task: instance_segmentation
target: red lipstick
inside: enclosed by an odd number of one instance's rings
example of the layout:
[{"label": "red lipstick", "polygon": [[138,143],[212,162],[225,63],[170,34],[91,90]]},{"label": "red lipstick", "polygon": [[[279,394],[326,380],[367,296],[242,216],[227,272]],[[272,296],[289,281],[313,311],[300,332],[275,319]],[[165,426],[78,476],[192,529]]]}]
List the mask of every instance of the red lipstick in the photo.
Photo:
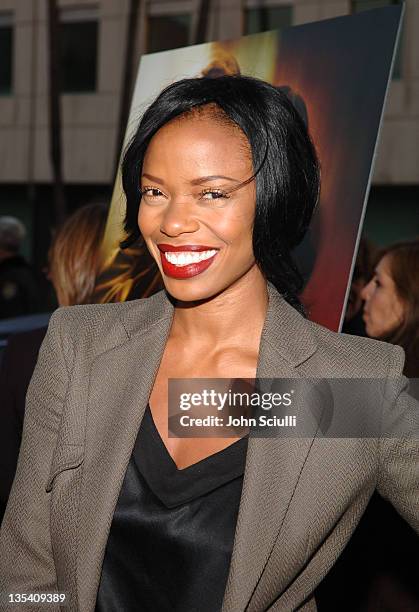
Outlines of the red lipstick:
[{"label": "red lipstick", "polygon": [[166,257],[165,253],[193,252],[216,251],[220,249],[205,245],[175,245],[177,246],[161,243],[157,245],[161,253],[161,259],[163,271],[167,276],[178,279],[186,279],[198,275],[207,269],[212,263],[218,253],[216,253],[207,259],[197,262],[192,262],[187,264],[179,265],[170,262]]}]

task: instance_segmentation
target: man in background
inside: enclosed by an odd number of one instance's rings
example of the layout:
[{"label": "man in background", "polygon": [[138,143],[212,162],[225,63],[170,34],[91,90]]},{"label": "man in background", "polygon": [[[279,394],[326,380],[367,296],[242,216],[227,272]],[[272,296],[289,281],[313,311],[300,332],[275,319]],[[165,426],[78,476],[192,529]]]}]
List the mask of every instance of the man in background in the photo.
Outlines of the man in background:
[{"label": "man in background", "polygon": [[0,319],[11,318],[34,313],[39,311],[40,297],[37,277],[31,266],[20,253],[21,246],[26,234],[25,226],[17,218],[10,216],[0,216]]}]

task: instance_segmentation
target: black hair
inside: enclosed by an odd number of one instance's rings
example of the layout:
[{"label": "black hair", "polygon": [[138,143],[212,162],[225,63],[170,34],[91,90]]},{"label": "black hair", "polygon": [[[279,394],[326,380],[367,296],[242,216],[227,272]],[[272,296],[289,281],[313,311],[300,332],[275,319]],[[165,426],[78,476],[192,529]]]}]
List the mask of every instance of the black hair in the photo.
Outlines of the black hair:
[{"label": "black hair", "polygon": [[261,80],[247,76],[236,75],[214,78],[198,78],[184,79],[166,87],[144,113],[137,130],[124,155],[122,166],[122,181],[127,201],[125,224],[126,238],[121,244],[121,249],[130,246],[140,238],[137,218],[141,198],[140,179],[144,157],[151,139],[158,130],[173,119],[206,105],[217,106],[229,121],[239,126],[247,138],[251,147],[256,187],[256,208],[253,231],[253,249],[256,262],[267,280],[271,282],[289,303],[303,313],[303,308],[298,298],[303,285],[303,280],[291,256],[291,251],[300,243],[306,232],[319,197],[320,173],[316,152],[304,122],[290,100],[284,92]]}]

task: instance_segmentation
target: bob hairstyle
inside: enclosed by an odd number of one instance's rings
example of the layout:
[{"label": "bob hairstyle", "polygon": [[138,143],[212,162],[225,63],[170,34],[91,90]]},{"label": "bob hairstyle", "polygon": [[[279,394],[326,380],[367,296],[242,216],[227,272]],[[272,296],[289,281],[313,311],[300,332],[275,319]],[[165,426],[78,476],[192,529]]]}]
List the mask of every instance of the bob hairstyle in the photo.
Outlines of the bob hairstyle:
[{"label": "bob hairstyle", "polygon": [[401,325],[383,339],[394,344],[398,344],[404,348],[406,355],[404,374],[410,377],[419,377],[419,280],[418,276],[419,264],[419,239],[414,241],[397,243],[379,252],[379,260],[388,255],[389,261],[390,274],[395,284],[396,291],[404,306],[404,319]]},{"label": "bob hairstyle", "polygon": [[130,246],[141,237],[137,220],[141,197],[140,188],[140,178],[145,154],[151,139],[160,128],[175,118],[192,113],[200,107],[217,108],[213,118],[225,124],[226,120],[241,129],[250,144],[254,173],[248,180],[256,179],[256,207],[253,231],[253,249],[255,260],[267,280],[271,282],[289,303],[303,313],[303,308],[298,298],[303,285],[303,280],[291,256],[291,252],[301,241],[307,230],[319,197],[320,181],[320,170],[316,152],[303,120],[285,93],[272,85],[255,78],[239,75],[228,75],[215,78],[200,78],[184,79],[166,87],[144,113],[136,132],[124,155],[122,166],[122,181],[127,201],[125,223],[126,239],[121,242],[121,249]]}]

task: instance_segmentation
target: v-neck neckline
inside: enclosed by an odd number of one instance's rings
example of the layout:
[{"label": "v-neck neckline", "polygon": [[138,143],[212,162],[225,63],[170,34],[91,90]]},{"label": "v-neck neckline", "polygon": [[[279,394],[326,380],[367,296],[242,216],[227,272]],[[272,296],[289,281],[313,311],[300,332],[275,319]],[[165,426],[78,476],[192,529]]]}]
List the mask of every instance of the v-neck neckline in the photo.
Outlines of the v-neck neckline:
[{"label": "v-neck neckline", "polygon": [[179,468],[176,463],[166,446],[155,423],[151,410],[150,406],[148,403],[146,409],[144,416],[144,418],[149,419],[151,423],[151,427],[154,431],[155,437],[167,455],[177,472],[184,472],[191,469],[208,460],[216,455],[220,455],[228,450],[236,444],[240,443],[244,439],[249,437],[247,435],[239,439],[222,449],[205,457],[200,460],[189,465],[184,468]]},{"label": "v-neck neckline", "polygon": [[152,490],[167,507],[174,507],[206,494],[238,477],[243,476],[245,467],[248,440],[248,436],[243,437],[220,451],[204,458],[183,469],[179,469],[167,449],[155,425],[149,405],[147,405],[138,434],[133,453],[133,457],[137,468],[145,479]]}]

